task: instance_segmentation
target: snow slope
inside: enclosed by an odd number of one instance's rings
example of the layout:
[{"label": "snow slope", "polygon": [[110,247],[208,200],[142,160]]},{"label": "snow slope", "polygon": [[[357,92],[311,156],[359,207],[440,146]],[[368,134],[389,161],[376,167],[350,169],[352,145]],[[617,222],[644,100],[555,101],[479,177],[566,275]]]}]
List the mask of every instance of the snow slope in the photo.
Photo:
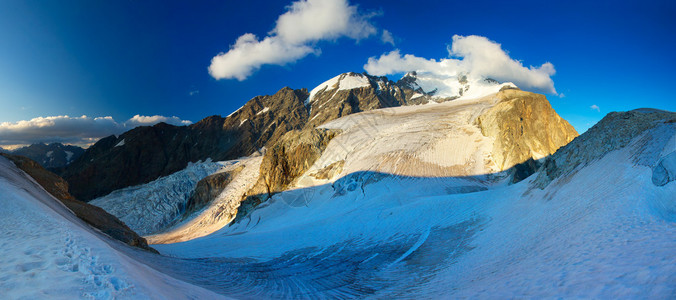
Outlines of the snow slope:
[{"label": "snow slope", "polygon": [[68,209],[46,192],[29,177],[5,158],[0,156],[0,242],[0,298],[7,299],[154,299],[218,298],[219,296],[211,292],[175,279],[147,266],[130,257],[130,253],[140,252],[110,239],[95,231],[78,219]]}]

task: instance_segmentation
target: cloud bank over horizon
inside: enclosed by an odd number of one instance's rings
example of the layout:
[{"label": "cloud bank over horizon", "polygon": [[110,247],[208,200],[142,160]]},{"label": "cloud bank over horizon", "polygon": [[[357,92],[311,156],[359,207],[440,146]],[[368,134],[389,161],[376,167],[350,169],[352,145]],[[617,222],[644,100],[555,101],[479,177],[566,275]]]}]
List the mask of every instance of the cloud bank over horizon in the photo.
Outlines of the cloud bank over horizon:
[{"label": "cloud bank over horizon", "polygon": [[192,124],[191,121],[181,119],[175,116],[170,117],[160,116],[145,116],[137,115],[124,122],[117,122],[111,116],[91,118],[85,115],[78,117],[71,117],[67,115],[59,116],[38,117],[30,120],[24,120],[16,122],[0,122],[0,146],[11,148],[21,145],[27,145],[37,143],[50,143],[57,142],[82,146],[87,146],[106,136],[117,135],[139,126],[151,126],[161,122],[179,126]]},{"label": "cloud bank over horizon", "polygon": [[[208,69],[211,76],[216,79],[236,79],[241,81],[247,78],[263,65],[283,65],[294,62],[310,54],[320,55],[321,50],[314,45],[319,41],[326,40],[330,41],[345,37],[358,41],[376,35],[379,31],[368,21],[373,15],[360,14],[355,6],[350,5],[346,0],[300,0],[289,5],[286,12],[278,17],[275,28],[262,39],[251,33],[246,33],[240,36],[227,52],[223,52],[212,58],[211,63]],[[391,36],[388,31],[384,36]]]},{"label": "cloud bank over horizon", "polygon": [[428,59],[409,54],[402,55],[398,49],[384,54],[379,57],[370,57],[364,67],[367,72],[373,75],[380,76],[390,75],[414,71],[443,79],[456,76],[460,74],[465,74],[470,77],[485,78],[490,78],[503,82],[511,82],[523,89],[549,93],[557,95],[552,77],[556,72],[553,64],[546,62],[538,67],[531,66],[525,67],[521,61],[511,58],[499,43],[492,41],[485,37],[473,35],[469,36],[453,35],[452,44],[448,49],[449,57],[440,59]]}]

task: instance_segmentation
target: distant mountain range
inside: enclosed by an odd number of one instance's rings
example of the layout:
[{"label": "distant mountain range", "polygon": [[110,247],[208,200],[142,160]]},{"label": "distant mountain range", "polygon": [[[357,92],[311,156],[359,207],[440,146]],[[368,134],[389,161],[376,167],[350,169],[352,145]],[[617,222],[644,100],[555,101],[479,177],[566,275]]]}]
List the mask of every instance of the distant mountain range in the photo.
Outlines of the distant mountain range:
[{"label": "distant mountain range", "polygon": [[52,143],[50,144],[40,143],[30,145],[12,150],[8,150],[0,148],[0,152],[8,153],[27,157],[34,161],[38,162],[43,168],[52,169],[63,168],[81,156],[85,151],[83,148],[71,145],[64,145],[60,143]]}]

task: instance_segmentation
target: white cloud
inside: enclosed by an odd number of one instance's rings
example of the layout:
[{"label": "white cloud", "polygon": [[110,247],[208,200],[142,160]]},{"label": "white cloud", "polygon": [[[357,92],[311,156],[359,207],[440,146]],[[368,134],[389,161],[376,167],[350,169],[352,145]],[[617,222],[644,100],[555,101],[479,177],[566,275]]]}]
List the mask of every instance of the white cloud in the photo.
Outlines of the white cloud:
[{"label": "white cloud", "polygon": [[234,46],[226,53],[222,53],[214,57],[209,68],[209,72],[211,76],[217,79],[230,79],[235,78],[241,81],[245,79],[264,64],[270,64],[283,65],[287,63],[293,62],[315,51],[312,47],[304,45],[297,45],[289,44],[278,38],[272,37],[267,37],[261,41],[253,34],[248,33],[240,36]]},{"label": "white cloud", "polygon": [[589,108],[592,110],[597,110],[595,111],[600,112],[600,107],[595,104],[591,105]]},{"label": "white cloud", "polygon": [[126,121],[121,123],[117,122],[110,116],[92,118],[85,115],[78,117],[58,116],[41,117],[15,122],[6,122],[0,123],[0,145],[4,146],[9,145],[25,145],[42,142],[50,143],[57,142],[86,146],[103,137],[115,134],[120,134],[126,131],[139,126],[150,126],[162,122],[175,125],[187,125],[192,123],[190,121],[182,120],[178,117],[150,116],[143,116],[137,115]]},{"label": "white cloud", "polygon": [[374,57],[369,58],[363,68],[370,74],[380,76],[415,71],[441,77],[456,76],[461,73],[476,77],[491,78],[503,82],[512,82],[524,89],[556,94],[552,77],[556,72],[553,65],[547,62],[538,67],[526,67],[519,61],[511,58],[502,48],[500,44],[480,36],[466,36],[453,35],[452,44],[448,49],[449,57],[437,60],[423,58],[408,54],[402,56],[398,49],[382,55],[378,58]]},{"label": "white cloud", "polygon": [[395,44],[393,36],[391,32],[387,30],[383,30],[381,37],[381,41],[386,44],[391,44],[393,47]]},{"label": "white cloud", "polygon": [[356,6],[352,6],[345,0],[300,0],[293,3],[287,7],[287,11],[277,19],[276,26],[267,36],[262,39],[251,33],[246,33],[239,37],[227,52],[219,54],[212,58],[209,68],[210,75],[216,79],[233,79],[244,80],[263,65],[267,64],[282,65],[296,61],[310,54],[318,55],[321,51],[314,46],[317,41],[326,40],[333,40],[343,37],[359,40],[374,35],[378,31],[368,20],[370,16],[359,14]]},{"label": "white cloud", "polygon": [[192,124],[192,122],[187,120],[182,120],[176,116],[168,117],[156,115],[152,116],[147,116],[135,115],[135,116],[125,122],[124,122],[123,126],[129,129],[140,126],[151,126],[156,124],[162,122],[173,125],[179,126],[188,125]]},{"label": "white cloud", "polygon": [[276,27],[271,33],[275,34],[286,42],[297,45],[312,41],[337,39],[343,36],[358,40],[365,38],[376,33],[376,29],[368,22],[368,16],[358,14],[356,6],[352,6],[345,0],[301,0],[293,3],[287,7],[288,11],[279,17],[276,23]]}]

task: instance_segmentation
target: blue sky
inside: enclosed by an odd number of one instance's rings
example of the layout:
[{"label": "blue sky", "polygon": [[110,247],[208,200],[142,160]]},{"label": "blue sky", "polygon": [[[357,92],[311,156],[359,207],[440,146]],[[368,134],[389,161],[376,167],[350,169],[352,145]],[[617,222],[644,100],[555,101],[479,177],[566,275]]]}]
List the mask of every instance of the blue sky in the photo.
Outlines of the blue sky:
[{"label": "blue sky", "polygon": [[[276,20],[287,11],[292,1],[109,1],[8,1],[0,1],[0,120],[0,146],[22,143],[20,121],[40,119],[30,124],[53,124],[54,116],[88,117],[93,127],[105,128],[90,134],[75,134],[80,123],[74,122],[67,130],[44,136],[34,130],[26,141],[49,140],[68,142],[94,141],[95,135],[118,133],[139,124],[161,120],[180,124],[182,120],[197,121],[209,115],[227,115],[256,95],[271,94],[285,86],[310,89],[337,74],[350,71],[362,72],[368,59],[397,49],[402,53],[430,59],[446,59],[454,35],[478,35],[500,44],[510,57],[527,66],[539,66],[549,61],[557,72],[551,78],[559,95],[547,94],[552,106],[581,132],[610,112],[645,107],[676,111],[672,90],[675,81],[676,5],[673,1],[634,1],[554,2],[532,1],[514,3],[506,1],[348,1],[351,7],[357,6],[357,15],[376,31],[372,35],[339,34],[302,43],[314,52],[283,64],[264,64],[244,79],[214,79],[207,70],[213,57],[230,49],[241,35],[251,33],[262,39],[276,28]],[[381,41],[383,29],[392,33],[394,45]],[[393,74],[389,78],[396,81],[402,74]],[[8,131],[12,127],[11,138],[3,137]]]}]

